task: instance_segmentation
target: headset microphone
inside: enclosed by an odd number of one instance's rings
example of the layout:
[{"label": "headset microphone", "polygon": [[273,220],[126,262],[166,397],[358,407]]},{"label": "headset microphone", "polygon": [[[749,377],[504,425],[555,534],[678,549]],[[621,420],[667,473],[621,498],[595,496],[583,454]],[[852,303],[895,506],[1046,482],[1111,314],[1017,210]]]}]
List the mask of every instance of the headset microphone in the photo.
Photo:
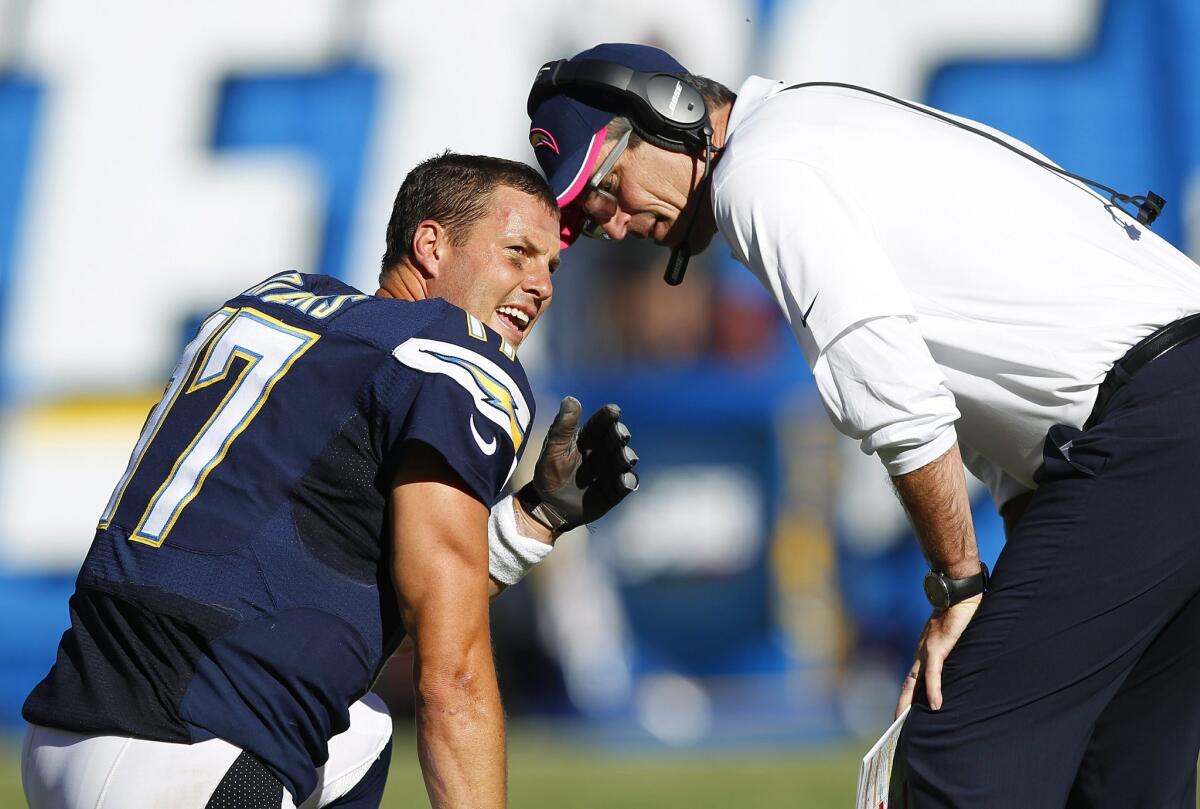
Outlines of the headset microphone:
[{"label": "headset microphone", "polygon": [[678,285],[682,282],[691,255],[690,248],[684,243],[671,250],[664,276],[665,283],[673,286]]},{"label": "headset microphone", "polygon": [[[691,250],[688,243],[699,214],[702,198],[697,200],[697,205],[693,210],[680,243],[671,251],[664,276],[664,280],[668,285],[675,286],[682,282],[691,256]],[[703,131],[705,142],[704,152],[705,158],[705,166],[704,173],[700,181],[696,186],[695,193],[702,194],[706,183],[710,177],[712,148],[711,143],[712,129],[711,125],[706,125]]]}]

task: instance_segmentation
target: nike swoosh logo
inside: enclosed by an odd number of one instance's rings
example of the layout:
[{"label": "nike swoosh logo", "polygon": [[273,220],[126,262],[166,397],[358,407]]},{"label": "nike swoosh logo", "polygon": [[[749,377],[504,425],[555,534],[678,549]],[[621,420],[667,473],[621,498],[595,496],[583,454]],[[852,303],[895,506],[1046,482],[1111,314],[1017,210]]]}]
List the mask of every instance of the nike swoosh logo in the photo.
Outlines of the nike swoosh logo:
[{"label": "nike swoosh logo", "polygon": [[808,328],[807,320],[819,295],[819,291],[813,298],[808,308],[801,316],[802,327]]},{"label": "nike swoosh logo", "polygon": [[483,453],[489,456],[494,454],[497,448],[497,439],[493,436],[490,443],[485,442],[475,426],[473,418],[473,413],[469,417],[470,428],[473,438]]}]

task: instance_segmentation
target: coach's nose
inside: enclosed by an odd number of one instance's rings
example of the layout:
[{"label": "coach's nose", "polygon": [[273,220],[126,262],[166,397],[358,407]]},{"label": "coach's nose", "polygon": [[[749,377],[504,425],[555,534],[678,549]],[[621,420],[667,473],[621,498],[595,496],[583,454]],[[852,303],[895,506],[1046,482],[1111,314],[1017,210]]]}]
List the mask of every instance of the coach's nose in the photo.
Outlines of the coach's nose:
[{"label": "coach's nose", "polygon": [[606,222],[602,226],[604,231],[609,238],[613,240],[623,240],[628,234],[629,225],[631,218],[629,214],[619,208],[616,213]]}]

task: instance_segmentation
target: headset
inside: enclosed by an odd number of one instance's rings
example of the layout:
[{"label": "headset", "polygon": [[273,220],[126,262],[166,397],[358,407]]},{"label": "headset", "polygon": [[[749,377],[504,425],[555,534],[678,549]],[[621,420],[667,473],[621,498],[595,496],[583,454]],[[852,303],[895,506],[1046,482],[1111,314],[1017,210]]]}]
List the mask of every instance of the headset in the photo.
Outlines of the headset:
[{"label": "headset", "polygon": [[678,76],[664,72],[644,73],[619,64],[602,60],[581,60],[573,63],[566,60],[556,60],[545,64],[539,70],[528,98],[527,109],[530,119],[544,100],[561,93],[576,93],[589,90],[619,102],[640,136],[651,144],[673,152],[681,153],[698,151],[711,144],[712,128],[705,102],[697,90]]},{"label": "headset", "polygon": [[[697,89],[677,75],[664,72],[641,72],[617,63],[602,60],[556,61],[545,63],[539,70],[527,101],[527,109],[530,119],[543,101],[556,94],[567,92],[577,93],[591,91],[619,101],[638,135],[651,144],[676,153],[703,153],[704,173],[697,188],[702,188],[711,176],[712,140],[713,130],[705,102]],[[666,283],[676,285],[682,282],[691,253],[687,244],[699,211],[693,209],[680,244],[672,249],[664,276]]]},{"label": "headset", "polygon": [[[550,96],[566,92],[593,91],[621,102],[639,136],[651,144],[673,152],[703,154],[706,166],[697,191],[710,179],[713,150],[711,142],[713,130],[704,100],[697,89],[675,74],[640,72],[619,64],[602,60],[582,60],[572,63],[562,59],[543,64],[536,77],[527,102],[527,110],[531,119],[537,107]],[[1151,228],[1167,201],[1150,189],[1145,195],[1127,195],[1101,183],[1068,171],[1023,150],[992,134],[926,107],[866,87],[840,82],[808,82],[788,86],[781,92],[814,87],[833,87],[873,95],[990,140],[1046,170],[1106,192],[1112,206],[1124,209],[1123,204],[1135,206],[1137,222]],[[682,281],[691,254],[687,243],[697,216],[694,209],[680,244],[672,250],[664,277],[667,284],[676,285]]]}]

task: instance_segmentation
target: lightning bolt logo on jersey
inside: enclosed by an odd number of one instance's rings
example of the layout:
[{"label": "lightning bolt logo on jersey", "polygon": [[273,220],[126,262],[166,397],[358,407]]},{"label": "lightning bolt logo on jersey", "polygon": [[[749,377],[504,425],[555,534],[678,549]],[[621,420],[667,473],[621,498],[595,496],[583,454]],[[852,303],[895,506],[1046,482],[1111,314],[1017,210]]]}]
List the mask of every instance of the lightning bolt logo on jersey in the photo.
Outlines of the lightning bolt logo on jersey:
[{"label": "lightning bolt logo on jersey", "polygon": [[[394,356],[402,363],[412,368],[452,380],[470,396],[478,413],[501,430],[513,458],[509,476],[515,468],[516,459],[524,443],[531,416],[526,398],[513,378],[497,363],[471,349],[454,343],[424,338],[412,338],[395,349]],[[494,443],[488,444],[480,435],[473,419],[463,420],[460,429],[465,435],[469,434],[485,455],[494,452]]]},{"label": "lightning bolt logo on jersey", "polygon": [[58,662],[24,704],[27,721],[84,733],[129,735],[184,744],[218,736],[257,756],[299,800],[311,793],[330,738],[347,727],[349,706],[364,694],[404,635],[389,566],[388,494],[407,442],[420,440],[438,450],[483,504],[492,506],[518,461],[533,415],[533,398],[513,350],[479,321],[441,299],[413,303],[367,296],[333,278],[283,272],[235,297],[206,319],[180,359],[112,491],[71,599],[72,625],[60,644]]}]

